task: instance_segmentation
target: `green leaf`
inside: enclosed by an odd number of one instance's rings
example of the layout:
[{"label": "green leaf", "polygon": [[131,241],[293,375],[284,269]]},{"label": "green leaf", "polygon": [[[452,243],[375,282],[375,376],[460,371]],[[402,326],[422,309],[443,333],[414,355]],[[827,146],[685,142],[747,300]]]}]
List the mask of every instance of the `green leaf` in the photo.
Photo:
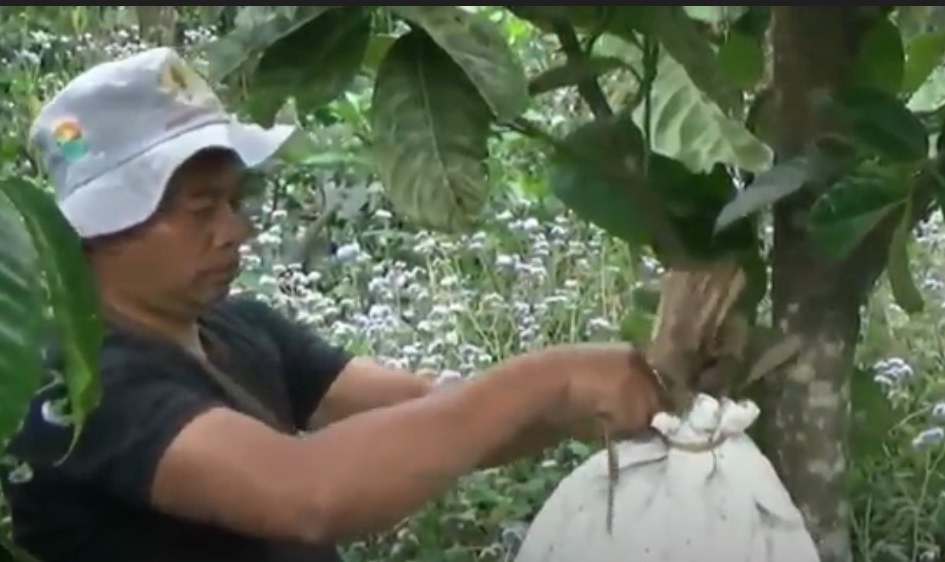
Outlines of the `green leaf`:
[{"label": "green leaf", "polygon": [[307,113],[332,101],[348,88],[360,70],[371,36],[371,13],[367,7],[349,7],[328,11],[312,19],[272,43],[264,52],[249,83],[253,118],[269,125],[275,112],[288,96],[292,96],[301,110]]},{"label": "green leaf", "polygon": [[902,91],[906,94],[911,94],[917,91],[929,77],[941,64],[945,55],[945,32],[938,31],[919,35],[909,41],[906,51],[906,60]]},{"label": "green leaf", "polygon": [[912,164],[925,160],[929,154],[929,141],[927,132],[921,121],[894,96],[878,90],[865,88],[854,88],[839,93],[832,97],[825,97],[815,100],[821,110],[836,118],[844,128],[846,134],[853,142],[883,158],[892,162]]},{"label": "green leaf", "polygon": [[732,83],[746,90],[754,87],[763,79],[765,70],[765,54],[761,44],[749,36],[734,32],[730,32],[717,52],[718,65]]},{"label": "green leaf", "polygon": [[440,230],[458,230],[470,227],[487,200],[487,145],[492,119],[489,107],[479,95],[462,69],[424,32],[415,30],[397,39],[379,69],[373,97],[371,120],[374,136],[374,151],[380,176],[391,201],[403,214],[423,227]]},{"label": "green leaf", "polygon": [[632,246],[642,246],[651,242],[635,197],[631,191],[635,187],[621,182],[611,171],[623,165],[623,158],[639,160],[644,152],[644,142],[639,130],[625,119],[612,121],[594,121],[579,128],[564,140],[563,147],[571,153],[556,152],[550,163],[549,186],[552,193],[581,218],[599,227],[612,236],[627,242]]},{"label": "green leaf", "polygon": [[590,57],[580,60],[569,60],[565,64],[548,69],[531,80],[529,86],[530,95],[540,95],[561,88],[576,85],[588,79],[595,79],[612,71],[627,67],[621,59],[614,57]]},{"label": "green leaf", "polygon": [[455,6],[386,6],[395,14],[424,30],[449,56],[461,69],[498,119],[507,120],[517,117],[526,110],[529,104],[528,83],[523,67],[498,27],[483,17]]},{"label": "green leaf", "polygon": [[[725,115],[719,107],[705,96],[703,92],[691,79],[685,68],[670,56],[661,56],[651,96],[652,148],[656,152],[681,161],[693,172],[706,172],[712,170],[716,164],[724,164],[756,173],[762,172],[772,166],[773,152],[767,145],[759,140],[739,121]],[[641,129],[645,129],[646,106],[642,103],[634,112],[635,121]]]},{"label": "green leaf", "polygon": [[851,164],[853,155],[842,147],[834,146],[825,141],[815,145],[800,156],[779,164],[757,176],[753,182],[744,189],[738,192],[737,196],[727,204],[718,217],[715,228],[719,231],[740,220],[764,209],[797,192],[812,182],[825,181],[834,174],[844,170]]},{"label": "green leaf", "polygon": [[0,401],[0,438],[7,438],[17,429],[27,408],[28,402],[39,387],[43,372],[39,351],[41,343],[40,333],[44,310],[36,283],[36,272],[38,268],[34,249],[19,214],[4,193],[11,187],[8,182],[0,190],[0,237],[4,241],[0,249],[0,367],[2,390]]},{"label": "green leaf", "polygon": [[[61,343],[75,435],[81,431],[86,416],[97,404],[100,396],[98,356],[103,329],[96,292],[77,236],[50,198],[40,190],[24,180],[7,178],[0,188],[0,196],[8,205],[1,206],[0,229],[6,230],[3,250],[0,254],[0,299],[4,326],[0,324],[0,356],[10,361],[0,371],[6,373],[5,402],[0,428],[4,435],[18,425],[27,402],[35,391],[42,377],[42,367],[38,353],[44,343],[38,330],[45,316],[45,304],[50,307]],[[45,291],[46,304],[36,289],[37,285]],[[14,224],[14,208],[21,218],[19,225]]]},{"label": "green leaf", "polygon": [[798,191],[814,178],[810,156],[801,156],[777,165],[757,177],[754,182],[742,190],[738,194],[722,211],[719,215],[715,227],[716,231],[721,231],[735,222],[765,209],[786,197]]},{"label": "green leaf", "polygon": [[209,65],[211,81],[221,82],[240,72],[249,72],[268,47],[307,23],[335,7],[331,6],[294,6],[260,7],[242,7],[235,29],[223,37],[207,45],[205,52]]},{"label": "green leaf", "polygon": [[909,244],[911,240],[912,226],[912,220],[911,205],[906,204],[902,214],[902,218],[894,233],[889,252],[887,267],[887,274],[893,296],[898,305],[908,314],[916,314],[922,311],[924,307],[924,299],[913,278],[910,265],[909,254]]},{"label": "green leaf", "polygon": [[[713,226],[717,214],[734,193],[734,184],[721,166],[707,174],[695,174],[675,160],[654,153],[649,156],[649,178],[642,177],[644,146],[642,135],[628,116],[620,115],[611,120],[597,120],[582,126],[566,138],[551,160],[549,182],[550,190],[578,216],[636,247],[647,245],[654,246],[653,215],[664,214],[689,255],[695,257],[715,257],[723,253],[744,249],[756,239],[752,226],[747,224],[713,236]],[[642,207],[638,191],[644,186],[644,181],[656,198],[651,203],[659,208]]]},{"label": "green leaf", "polygon": [[682,65],[695,85],[725,112],[733,111],[742,105],[741,94],[729,80],[717,61],[712,45],[697,23],[688,16],[682,6],[647,6],[646,19],[642,26],[642,31],[651,33],[671,56]]},{"label": "green leaf", "polygon": [[886,18],[878,18],[875,23],[865,35],[855,62],[854,73],[854,82],[857,86],[877,89],[893,95],[898,94],[903,84],[905,55],[900,33],[898,27]]},{"label": "green leaf", "polygon": [[816,201],[810,213],[810,230],[812,237],[829,257],[840,260],[848,256],[881,221],[906,204],[909,192],[898,180],[876,167],[865,167],[844,177]]}]

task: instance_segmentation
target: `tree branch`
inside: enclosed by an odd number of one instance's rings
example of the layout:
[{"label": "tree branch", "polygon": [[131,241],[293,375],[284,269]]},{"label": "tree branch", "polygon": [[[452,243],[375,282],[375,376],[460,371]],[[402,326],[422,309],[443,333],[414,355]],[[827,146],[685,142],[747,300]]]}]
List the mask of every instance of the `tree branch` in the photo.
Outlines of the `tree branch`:
[{"label": "tree branch", "polygon": [[[579,82],[578,91],[596,118],[601,119],[613,116],[613,111],[597,79],[592,77]],[[586,62],[588,58],[581,46],[573,26],[567,22],[559,20],[552,24],[561,45],[562,50],[570,61],[576,63]]]}]

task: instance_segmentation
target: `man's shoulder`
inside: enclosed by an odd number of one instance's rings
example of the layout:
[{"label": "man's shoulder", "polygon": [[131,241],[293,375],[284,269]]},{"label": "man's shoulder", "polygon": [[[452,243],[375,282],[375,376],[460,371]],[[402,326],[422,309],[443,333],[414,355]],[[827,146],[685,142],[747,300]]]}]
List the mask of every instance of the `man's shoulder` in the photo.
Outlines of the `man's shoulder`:
[{"label": "man's shoulder", "polygon": [[287,318],[270,304],[261,298],[250,294],[239,294],[228,297],[211,307],[204,316],[204,320],[219,321],[238,325],[244,328],[248,327],[258,329],[271,330],[273,324],[286,322]]}]

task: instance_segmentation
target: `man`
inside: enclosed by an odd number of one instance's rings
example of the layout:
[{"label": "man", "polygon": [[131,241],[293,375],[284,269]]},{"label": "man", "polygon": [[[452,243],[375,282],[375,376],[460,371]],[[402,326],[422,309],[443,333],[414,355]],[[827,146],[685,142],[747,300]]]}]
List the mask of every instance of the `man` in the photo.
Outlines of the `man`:
[{"label": "man", "polygon": [[[93,68],[75,79],[42,110],[30,134],[57,188],[59,207],[84,241],[108,327],[100,358],[104,396],[67,460],[54,465],[68,447],[70,429],[57,422],[48,405],[63,394],[56,384],[38,395],[10,452],[32,463],[35,472],[26,483],[8,473],[3,486],[12,508],[16,542],[43,562],[338,561],[334,542],[386,529],[475,469],[537,452],[600,417],[619,435],[644,429],[658,404],[650,370],[625,346],[564,345],[510,359],[467,383],[434,391],[426,378],[384,367],[331,346],[257,301],[227,297],[249,230],[238,212],[243,166],[256,166],[272,156],[293,131],[288,126],[267,130],[231,121],[205,83],[170,49],[160,48]],[[313,434],[299,438],[297,431],[315,427]]]}]

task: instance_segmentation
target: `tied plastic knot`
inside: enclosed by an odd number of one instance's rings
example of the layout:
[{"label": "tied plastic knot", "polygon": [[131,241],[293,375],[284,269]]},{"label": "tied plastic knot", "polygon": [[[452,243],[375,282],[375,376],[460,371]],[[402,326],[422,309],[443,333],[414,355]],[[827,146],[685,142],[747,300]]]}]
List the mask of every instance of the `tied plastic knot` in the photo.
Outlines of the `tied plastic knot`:
[{"label": "tied plastic knot", "polygon": [[701,394],[696,397],[690,410],[681,417],[665,413],[657,414],[650,424],[663,438],[669,448],[685,452],[696,453],[710,452],[718,447],[731,437],[740,436],[754,423],[760,412],[756,404],[750,401],[737,402],[724,398],[720,401],[708,395]]}]

